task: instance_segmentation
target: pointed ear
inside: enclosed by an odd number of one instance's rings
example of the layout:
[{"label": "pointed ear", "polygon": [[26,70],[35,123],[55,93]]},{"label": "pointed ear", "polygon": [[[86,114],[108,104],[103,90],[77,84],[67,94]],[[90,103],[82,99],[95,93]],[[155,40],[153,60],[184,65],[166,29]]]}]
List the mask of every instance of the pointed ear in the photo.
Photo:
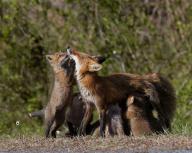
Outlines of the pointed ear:
[{"label": "pointed ear", "polygon": [[53,60],[52,59],[52,55],[46,55],[46,59],[49,61]]},{"label": "pointed ear", "polygon": [[106,59],[104,56],[91,56],[100,64],[102,64]]},{"label": "pointed ear", "polygon": [[67,55],[69,55],[73,52],[72,51],[69,45],[67,48]]},{"label": "pointed ear", "polygon": [[89,67],[89,71],[91,72],[95,72],[101,70],[102,66],[103,65],[96,63],[92,63],[94,64],[90,64]]},{"label": "pointed ear", "polygon": [[133,104],[134,100],[134,96],[129,96],[127,100],[127,106],[128,106],[132,104]]}]

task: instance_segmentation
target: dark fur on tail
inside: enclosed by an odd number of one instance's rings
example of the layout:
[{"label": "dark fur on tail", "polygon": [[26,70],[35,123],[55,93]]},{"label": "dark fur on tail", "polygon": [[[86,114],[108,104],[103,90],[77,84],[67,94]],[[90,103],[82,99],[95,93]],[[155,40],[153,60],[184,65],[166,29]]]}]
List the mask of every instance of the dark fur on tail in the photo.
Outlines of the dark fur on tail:
[{"label": "dark fur on tail", "polygon": [[171,129],[171,122],[174,116],[176,109],[176,98],[175,91],[171,83],[164,77],[159,74],[155,73],[153,73],[151,74],[145,75],[144,77],[154,85],[158,93],[160,102],[159,104],[156,104],[158,113],[159,113],[160,117],[162,116],[164,120],[165,124],[168,129]]}]

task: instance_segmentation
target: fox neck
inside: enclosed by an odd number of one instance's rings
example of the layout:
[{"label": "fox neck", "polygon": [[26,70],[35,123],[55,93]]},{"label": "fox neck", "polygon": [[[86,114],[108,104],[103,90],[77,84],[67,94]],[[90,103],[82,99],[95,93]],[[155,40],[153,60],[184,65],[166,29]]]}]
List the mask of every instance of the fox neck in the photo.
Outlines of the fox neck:
[{"label": "fox neck", "polygon": [[96,101],[96,92],[97,92],[95,88],[96,83],[98,82],[99,76],[98,77],[97,73],[89,72],[85,73],[84,73],[82,77],[81,75],[81,79],[78,80],[78,78],[77,78],[77,82],[81,93],[84,99],[88,102],[95,103]]},{"label": "fox neck", "polygon": [[69,77],[65,74],[64,70],[60,71],[56,73],[55,74],[55,85],[57,85],[63,88],[71,88],[72,86],[72,81],[73,79]]},{"label": "fox neck", "polygon": [[86,73],[85,73],[81,75],[81,79],[77,80],[79,85],[83,85],[84,87],[91,88],[91,90],[94,86],[93,85],[97,82],[99,77],[98,77],[97,73],[92,72],[88,72]]},{"label": "fox neck", "polygon": [[92,72],[85,72],[85,71],[80,69],[80,67],[79,69],[77,65],[76,68],[76,72],[75,73],[77,81],[79,81],[92,74]]}]

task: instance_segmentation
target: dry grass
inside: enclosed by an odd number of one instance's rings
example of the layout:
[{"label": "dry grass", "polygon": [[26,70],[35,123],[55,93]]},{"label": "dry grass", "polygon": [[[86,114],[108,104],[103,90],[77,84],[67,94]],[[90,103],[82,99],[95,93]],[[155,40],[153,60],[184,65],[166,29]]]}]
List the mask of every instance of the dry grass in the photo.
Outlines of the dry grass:
[{"label": "dry grass", "polygon": [[79,137],[71,139],[69,138],[46,139],[45,138],[36,136],[32,137],[25,137],[23,136],[19,138],[1,138],[0,141],[0,150],[2,151],[19,150],[48,150],[46,151],[55,150],[60,150],[84,152],[91,151],[112,151],[121,149],[125,150],[134,151],[146,151],[154,149],[157,150],[192,150],[192,136],[188,136],[168,135],[163,135],[161,136],[139,137],[138,138],[128,137],[121,137],[105,138],[83,137]]}]

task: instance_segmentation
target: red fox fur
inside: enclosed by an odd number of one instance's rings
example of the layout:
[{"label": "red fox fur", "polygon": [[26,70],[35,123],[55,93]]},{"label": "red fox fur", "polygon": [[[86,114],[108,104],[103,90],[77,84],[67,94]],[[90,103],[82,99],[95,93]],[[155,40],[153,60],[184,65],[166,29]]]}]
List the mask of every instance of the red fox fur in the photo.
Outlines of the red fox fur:
[{"label": "red fox fur", "polygon": [[130,122],[130,126],[133,136],[137,136],[148,135],[155,133],[163,133],[164,131],[160,121],[153,116],[152,109],[150,108],[152,108],[151,104],[146,101],[145,102],[143,97],[135,96],[129,96],[127,102],[128,107],[126,115]]},{"label": "red fox fur", "polygon": [[[72,88],[74,83],[74,75],[75,65],[74,61],[69,58],[66,53],[58,52],[56,53],[51,55],[47,55],[46,57],[50,64],[53,70],[54,74],[54,85],[52,91],[50,100],[46,107],[43,111],[38,112],[34,112],[32,115],[39,115],[43,112],[44,112],[45,132],[45,137],[49,137],[50,134],[52,137],[56,137],[56,131],[64,122],[66,117],[71,121],[67,123],[73,123],[69,125],[67,126],[74,126],[79,128],[79,125],[82,119],[78,120],[75,116],[75,115],[79,117],[80,119],[85,112],[82,110],[82,106],[81,103],[75,104],[76,105],[74,108],[74,103],[72,103],[77,101],[77,96],[73,96]],[[101,63],[105,61],[105,60],[106,59],[101,56],[92,56],[92,58],[96,60],[99,63]],[[72,116],[70,113],[66,113],[68,109],[75,110],[75,114],[74,112]],[[90,120],[87,120],[88,124],[91,120],[90,116]],[[78,101],[82,102],[82,100],[78,100]],[[81,108],[76,108],[79,106]],[[92,114],[89,115],[92,116]]]},{"label": "red fox fur", "polygon": [[[162,101],[159,101],[159,96],[161,96],[158,89],[156,91],[156,85],[153,81],[149,76],[145,76],[145,77],[137,75],[125,73],[115,74],[103,77],[97,75],[97,71],[99,71],[103,66],[96,61],[89,55],[73,50],[68,49],[68,54],[75,62],[76,76],[78,85],[83,98],[87,101],[94,103],[99,113],[100,119],[100,132],[101,136],[105,136],[104,135],[106,120],[106,112],[110,104],[121,103],[126,103],[126,100],[129,95],[133,95],[135,93],[139,93],[149,98],[149,101],[152,103],[157,104],[157,106],[161,105]],[[166,104],[169,105],[169,101],[166,101]],[[169,95],[170,91],[165,91]],[[160,109],[164,109],[162,106]]]},{"label": "red fox fur", "polygon": [[[62,68],[61,64],[67,57],[68,56],[64,53],[59,52],[52,55],[46,55],[46,57],[52,67],[54,74],[54,84],[51,95],[50,100],[46,107],[44,111],[45,133],[45,136],[48,137],[50,136],[55,138],[56,136],[56,130],[64,123],[65,119],[65,114],[68,107],[72,98],[72,92],[73,79],[71,79],[73,75],[74,69],[74,65],[70,60],[70,68],[66,69]],[[65,63],[64,66],[65,66],[69,63]]]}]

